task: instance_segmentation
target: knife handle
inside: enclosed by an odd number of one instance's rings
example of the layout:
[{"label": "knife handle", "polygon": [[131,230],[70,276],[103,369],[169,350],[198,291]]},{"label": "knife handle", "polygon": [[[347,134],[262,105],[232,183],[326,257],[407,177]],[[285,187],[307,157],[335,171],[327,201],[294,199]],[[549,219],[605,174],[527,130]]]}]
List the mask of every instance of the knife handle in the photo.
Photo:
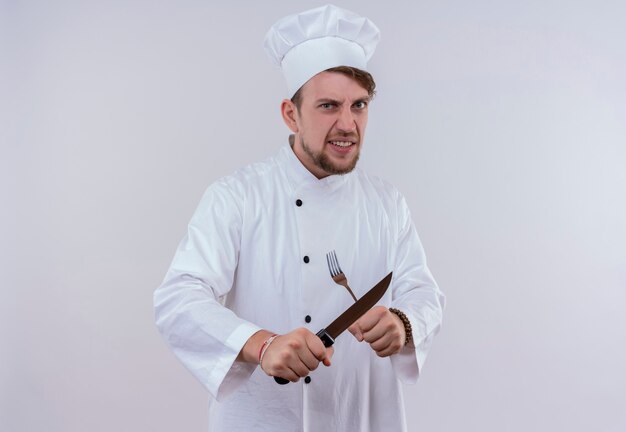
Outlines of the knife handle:
[{"label": "knife handle", "polygon": [[323,341],[325,347],[329,347],[333,345],[335,341],[333,337],[329,334],[325,328],[319,331],[315,334]]},{"label": "knife handle", "polygon": [[[329,347],[333,345],[335,340],[334,339],[326,330],[325,328],[319,331],[315,334],[323,341],[325,347]],[[284,385],[289,383],[290,381],[286,379],[279,377],[274,377],[275,382],[281,385]]]},{"label": "knife handle", "polygon": [[289,380],[280,377],[276,377],[276,375],[274,378],[275,382],[281,385],[284,385],[289,383]]}]

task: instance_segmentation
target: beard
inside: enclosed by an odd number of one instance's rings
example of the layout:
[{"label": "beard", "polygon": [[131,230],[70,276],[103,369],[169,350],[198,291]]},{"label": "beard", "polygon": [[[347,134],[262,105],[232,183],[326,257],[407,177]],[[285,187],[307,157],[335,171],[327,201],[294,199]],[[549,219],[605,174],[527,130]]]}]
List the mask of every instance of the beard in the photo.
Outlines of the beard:
[{"label": "beard", "polygon": [[316,153],[307,145],[303,138],[300,138],[301,146],[303,150],[311,159],[315,166],[332,175],[342,175],[351,172],[355,168],[360,156],[360,152],[357,151],[353,158],[347,166],[343,166],[341,167],[334,164],[328,156],[322,152]]}]

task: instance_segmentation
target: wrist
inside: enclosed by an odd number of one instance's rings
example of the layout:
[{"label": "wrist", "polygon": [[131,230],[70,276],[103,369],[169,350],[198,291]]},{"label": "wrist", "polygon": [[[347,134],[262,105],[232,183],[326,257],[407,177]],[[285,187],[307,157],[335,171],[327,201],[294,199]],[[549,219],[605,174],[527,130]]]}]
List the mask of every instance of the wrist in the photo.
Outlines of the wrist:
[{"label": "wrist", "polygon": [[275,333],[265,330],[260,330],[253,334],[246,342],[242,348],[236,360],[249,363],[253,363],[258,364],[259,360],[259,355],[262,347],[267,339],[271,337]]}]

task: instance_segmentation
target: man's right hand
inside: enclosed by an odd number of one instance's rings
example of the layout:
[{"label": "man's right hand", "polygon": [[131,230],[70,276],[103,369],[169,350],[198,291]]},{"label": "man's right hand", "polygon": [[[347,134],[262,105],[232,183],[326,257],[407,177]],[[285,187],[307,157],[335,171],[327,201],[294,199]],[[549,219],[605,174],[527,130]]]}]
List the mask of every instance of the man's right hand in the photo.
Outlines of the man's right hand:
[{"label": "man's right hand", "polygon": [[299,328],[287,334],[277,336],[264,353],[262,361],[261,368],[266,374],[286,379],[292,382],[296,382],[301,378],[306,376],[312,371],[316,369],[321,361],[326,366],[330,366],[333,353],[333,347],[326,348],[320,339],[306,328]]}]

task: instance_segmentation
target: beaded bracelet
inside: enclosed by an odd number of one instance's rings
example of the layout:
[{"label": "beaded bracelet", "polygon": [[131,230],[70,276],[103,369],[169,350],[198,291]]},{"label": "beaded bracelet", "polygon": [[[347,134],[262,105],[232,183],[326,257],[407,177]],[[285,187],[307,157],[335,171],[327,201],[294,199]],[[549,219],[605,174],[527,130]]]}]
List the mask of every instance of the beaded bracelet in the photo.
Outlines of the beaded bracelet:
[{"label": "beaded bracelet", "polygon": [[401,311],[395,308],[389,308],[389,311],[393,313],[399,317],[402,322],[404,326],[406,336],[404,345],[407,345],[412,342],[413,337],[412,334],[412,329],[411,324],[407,316]]}]

